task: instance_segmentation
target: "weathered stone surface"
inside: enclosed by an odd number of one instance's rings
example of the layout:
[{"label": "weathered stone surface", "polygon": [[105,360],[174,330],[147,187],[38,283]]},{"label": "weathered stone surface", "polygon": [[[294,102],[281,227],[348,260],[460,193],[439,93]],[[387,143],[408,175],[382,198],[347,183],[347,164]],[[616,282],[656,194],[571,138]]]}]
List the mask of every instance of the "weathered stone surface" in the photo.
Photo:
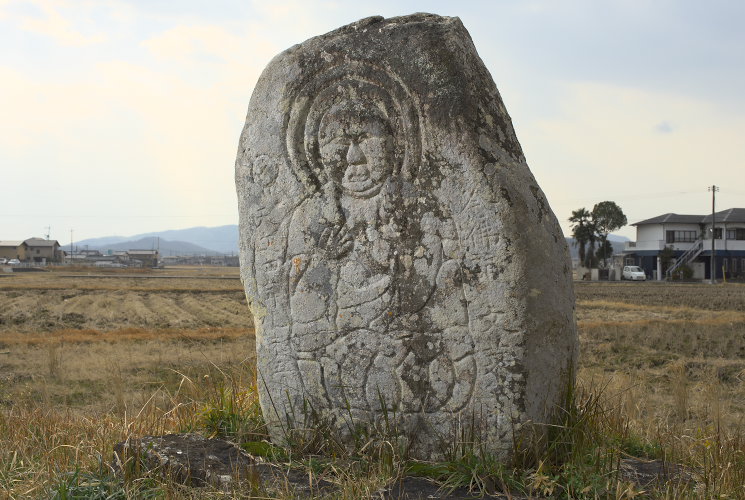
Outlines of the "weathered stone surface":
[{"label": "weathered stone surface", "polygon": [[114,467],[119,470],[128,469],[138,473],[155,472],[168,479],[191,486],[202,486],[209,485],[220,488],[234,488],[240,482],[258,483],[259,475],[255,467],[255,461],[252,457],[232,443],[219,439],[210,439],[197,434],[170,434],[161,436],[144,436],[140,438],[134,438],[118,443],[114,447]]},{"label": "weathered stone surface", "polygon": [[194,487],[209,486],[220,489],[234,491],[251,491],[270,494],[278,492],[291,493],[294,498],[316,497],[320,494],[328,494],[334,490],[334,485],[325,480],[309,476],[305,471],[289,468],[284,464],[274,464],[266,461],[261,457],[254,457],[233,443],[222,439],[208,438],[198,434],[189,433],[131,438],[114,445],[113,468],[118,471],[128,471],[137,475],[157,474],[166,479]]},{"label": "weathered stone surface", "polygon": [[261,403],[274,441],[283,442],[296,430],[319,420],[330,423],[343,440],[352,441],[361,428],[396,431],[415,458],[437,458],[462,435],[475,435],[493,453],[508,458],[517,434],[529,422],[547,422],[570,379],[577,346],[569,255],[558,223],[528,167],[499,93],[459,19],[420,14],[397,18],[370,17],[286,50],[268,64],[253,92],[235,166],[240,212],[241,273],[256,327]]}]

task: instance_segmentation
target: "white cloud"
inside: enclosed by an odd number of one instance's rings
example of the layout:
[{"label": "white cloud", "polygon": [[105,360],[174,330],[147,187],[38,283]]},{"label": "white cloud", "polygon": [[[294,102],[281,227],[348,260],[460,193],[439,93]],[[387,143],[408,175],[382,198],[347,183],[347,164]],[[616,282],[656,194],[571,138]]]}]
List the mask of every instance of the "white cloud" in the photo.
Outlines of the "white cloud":
[{"label": "white cloud", "polygon": [[85,34],[74,24],[84,23],[89,12],[90,5],[61,0],[27,0],[27,3],[38,11],[38,15],[13,11],[9,6],[20,3],[7,0],[0,4],[0,9],[5,7],[5,12],[0,11],[0,18],[14,22],[20,29],[47,37],[64,46],[82,46],[100,43],[106,39],[105,35],[101,32],[93,34]]},{"label": "white cloud", "polygon": [[[36,193],[43,193],[48,206],[36,209],[48,214],[63,206],[63,213],[77,214],[107,206],[109,217],[117,213],[189,216],[190,224],[214,225],[235,222],[236,212],[232,165],[252,86],[263,66],[278,50],[251,31],[238,35],[218,26],[205,24],[171,27],[142,42],[142,46],[153,55],[153,59],[141,58],[135,62],[95,59],[84,65],[85,70],[43,81],[21,70],[0,65],[0,162],[13,164],[18,183],[31,171],[43,181],[35,186]],[[141,224],[151,220],[121,221],[135,226],[130,233],[174,227],[182,220],[158,220],[158,227],[144,228]],[[74,185],[72,191],[55,189],[64,184]]]},{"label": "white cloud", "polygon": [[[617,201],[628,215],[630,222],[667,212],[690,213],[706,212],[705,191],[708,184],[730,182],[738,171],[745,155],[745,142],[741,139],[745,128],[745,117],[721,109],[712,103],[683,96],[594,83],[572,83],[565,85],[561,101],[561,113],[557,116],[524,124],[521,139],[532,168],[535,172],[566,232],[569,225],[565,222],[571,211],[582,206],[590,208],[597,202],[609,199]],[[669,133],[660,133],[657,129],[662,122],[668,124]],[[626,233],[633,236],[633,228],[627,228]]]},{"label": "white cloud", "polygon": [[246,49],[248,44],[246,38],[231,33],[222,27],[214,25],[184,25],[171,28],[143,42],[143,46],[147,48],[157,57],[163,60],[174,61],[181,63],[192,63],[206,56],[214,57],[221,62],[225,62],[235,58],[234,54],[241,53]]}]

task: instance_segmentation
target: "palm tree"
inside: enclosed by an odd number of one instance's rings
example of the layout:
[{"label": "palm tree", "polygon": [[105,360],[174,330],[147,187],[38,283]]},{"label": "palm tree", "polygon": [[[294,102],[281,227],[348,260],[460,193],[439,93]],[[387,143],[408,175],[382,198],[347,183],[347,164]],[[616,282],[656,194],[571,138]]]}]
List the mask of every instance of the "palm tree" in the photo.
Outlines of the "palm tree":
[{"label": "palm tree", "polygon": [[578,247],[579,253],[579,259],[582,264],[589,268],[594,257],[595,231],[591,213],[583,207],[579,209],[572,211],[572,215],[568,220],[573,223],[572,230],[572,237],[575,239],[574,244]]}]

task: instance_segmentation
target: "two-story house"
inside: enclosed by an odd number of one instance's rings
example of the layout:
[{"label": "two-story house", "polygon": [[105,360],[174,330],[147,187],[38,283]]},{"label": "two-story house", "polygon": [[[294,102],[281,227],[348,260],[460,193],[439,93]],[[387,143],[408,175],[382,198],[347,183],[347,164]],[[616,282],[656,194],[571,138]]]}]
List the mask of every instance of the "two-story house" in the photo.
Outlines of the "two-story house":
[{"label": "two-story house", "polygon": [[26,246],[26,260],[39,263],[42,262],[60,262],[62,259],[62,253],[60,250],[60,244],[55,240],[49,240],[35,237],[25,240],[24,242]]},{"label": "two-story house", "polygon": [[711,279],[712,234],[715,254],[715,278],[745,278],[745,208],[731,208],[714,214],[714,231],[712,231],[712,215],[684,215],[669,213],[635,223],[637,234],[636,241],[626,243],[624,250],[624,262],[628,265],[637,265],[643,268],[648,276],[663,278],[662,271],[661,252],[667,247],[671,248],[674,258],[666,274],[668,275],[686,265],[693,271],[693,277],[697,279]]}]

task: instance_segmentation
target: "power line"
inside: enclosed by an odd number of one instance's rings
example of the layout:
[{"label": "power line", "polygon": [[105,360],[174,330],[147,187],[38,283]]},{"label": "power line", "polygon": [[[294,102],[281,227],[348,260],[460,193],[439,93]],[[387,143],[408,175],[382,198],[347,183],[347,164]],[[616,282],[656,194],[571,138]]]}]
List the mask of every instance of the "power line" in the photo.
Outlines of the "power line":
[{"label": "power line", "polygon": [[[692,191],[669,191],[671,192],[649,193],[631,195],[627,194],[608,194],[601,196],[604,198],[618,200],[628,200],[650,198],[658,198],[662,197],[686,195],[700,194],[700,192]],[[580,202],[588,198],[574,198],[572,199],[549,199],[553,203]]]}]

